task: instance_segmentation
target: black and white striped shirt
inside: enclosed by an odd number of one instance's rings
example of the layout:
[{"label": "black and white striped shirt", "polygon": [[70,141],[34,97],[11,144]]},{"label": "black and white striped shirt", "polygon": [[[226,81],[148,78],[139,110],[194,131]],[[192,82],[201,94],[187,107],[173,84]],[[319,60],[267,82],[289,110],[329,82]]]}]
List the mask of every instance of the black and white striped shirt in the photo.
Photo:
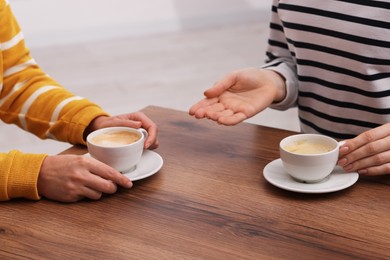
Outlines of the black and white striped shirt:
[{"label": "black and white striped shirt", "polygon": [[374,128],[390,121],[390,1],[354,0],[325,0],[321,1],[305,0],[273,0],[269,42],[265,67],[277,71],[285,77],[287,88],[287,96],[283,101],[271,107],[278,109],[286,109],[298,104],[302,132],[316,132],[342,139],[351,138],[369,129]]}]

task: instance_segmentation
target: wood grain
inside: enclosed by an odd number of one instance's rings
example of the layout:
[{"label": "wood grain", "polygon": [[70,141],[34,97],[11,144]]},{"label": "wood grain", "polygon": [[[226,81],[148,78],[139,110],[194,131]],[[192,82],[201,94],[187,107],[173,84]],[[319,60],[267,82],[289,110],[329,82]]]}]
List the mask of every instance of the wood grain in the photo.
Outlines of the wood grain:
[{"label": "wood grain", "polygon": [[[135,182],[132,190],[121,190],[98,201],[82,201],[78,203],[66,204],[43,200],[36,202],[18,200],[2,203],[0,207],[0,258],[59,259],[260,259],[390,259],[390,206],[388,199],[390,180],[388,176],[376,178],[361,178],[354,186],[342,191],[325,194],[300,194],[279,189],[267,183],[261,174],[265,165],[278,157],[278,142],[292,132],[243,123],[233,127],[220,126],[210,121],[193,119],[185,113],[160,107],[148,107],[144,110],[159,126],[160,147],[156,151],[164,158],[164,166],[158,173],[147,179]],[[85,153],[84,147],[74,147],[64,153]]]}]

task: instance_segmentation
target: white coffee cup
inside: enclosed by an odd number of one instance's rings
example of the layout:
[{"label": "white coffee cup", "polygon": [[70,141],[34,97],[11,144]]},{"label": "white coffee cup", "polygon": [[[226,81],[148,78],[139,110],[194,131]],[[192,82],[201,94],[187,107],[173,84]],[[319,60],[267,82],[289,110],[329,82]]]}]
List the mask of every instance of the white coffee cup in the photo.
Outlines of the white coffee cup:
[{"label": "white coffee cup", "polygon": [[148,135],[147,131],[143,128],[138,129],[126,127],[107,127],[95,131],[89,134],[86,141],[89,154],[94,158],[110,166],[123,173],[134,170],[141,158],[144,150],[144,143]]},{"label": "white coffee cup", "polygon": [[295,179],[302,182],[313,183],[318,182],[326,178],[333,170],[337,164],[339,153],[339,142],[332,138],[324,135],[316,134],[296,134],[285,138],[281,141],[279,146],[280,154],[284,169]]}]

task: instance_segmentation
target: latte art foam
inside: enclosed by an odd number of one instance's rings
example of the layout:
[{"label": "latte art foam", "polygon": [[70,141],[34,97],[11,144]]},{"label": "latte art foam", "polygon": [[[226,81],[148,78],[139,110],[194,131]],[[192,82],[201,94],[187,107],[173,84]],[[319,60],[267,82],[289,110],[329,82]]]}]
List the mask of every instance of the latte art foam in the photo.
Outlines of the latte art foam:
[{"label": "latte art foam", "polygon": [[137,141],[141,138],[140,134],[132,132],[126,131],[111,131],[93,137],[90,141],[91,142],[97,145],[109,147],[114,147],[121,146],[133,143]]}]

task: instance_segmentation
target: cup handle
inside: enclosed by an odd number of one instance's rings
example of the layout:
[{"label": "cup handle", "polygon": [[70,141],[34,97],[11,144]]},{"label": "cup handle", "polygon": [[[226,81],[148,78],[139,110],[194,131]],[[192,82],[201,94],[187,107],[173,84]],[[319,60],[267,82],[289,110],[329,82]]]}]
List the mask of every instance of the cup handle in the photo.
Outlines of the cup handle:
[{"label": "cup handle", "polygon": [[146,130],[142,128],[138,129],[140,130],[144,137],[144,140],[146,140],[148,136],[148,134],[147,130]]},{"label": "cup handle", "polygon": [[346,143],[345,141],[339,141],[338,144],[339,148],[340,147]]}]

